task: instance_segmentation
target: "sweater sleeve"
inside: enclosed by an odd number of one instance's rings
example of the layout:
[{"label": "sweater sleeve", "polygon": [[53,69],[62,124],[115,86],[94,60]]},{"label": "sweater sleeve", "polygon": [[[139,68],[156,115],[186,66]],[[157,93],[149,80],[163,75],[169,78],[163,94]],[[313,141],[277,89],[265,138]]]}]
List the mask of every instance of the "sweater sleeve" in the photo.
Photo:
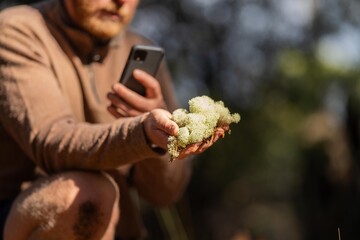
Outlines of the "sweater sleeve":
[{"label": "sweater sleeve", "polygon": [[92,124],[76,121],[71,109],[64,97],[52,69],[46,51],[46,45],[36,33],[36,28],[32,30],[24,20],[28,16],[14,17],[10,13],[0,18],[0,122],[10,136],[17,142],[22,149],[35,163],[46,171],[51,172],[72,169],[83,169],[98,170],[115,168],[122,165],[133,163],[146,158],[159,157],[147,146],[142,125],[144,115],[133,118],[125,118],[117,120],[110,124]]}]

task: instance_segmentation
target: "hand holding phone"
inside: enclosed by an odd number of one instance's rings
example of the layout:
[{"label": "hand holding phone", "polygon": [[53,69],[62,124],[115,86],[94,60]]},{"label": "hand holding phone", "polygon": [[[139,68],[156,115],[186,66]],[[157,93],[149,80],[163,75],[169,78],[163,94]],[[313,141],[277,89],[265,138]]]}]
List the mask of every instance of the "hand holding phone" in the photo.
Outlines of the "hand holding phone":
[{"label": "hand holding phone", "polygon": [[128,57],[126,65],[122,74],[119,82],[123,84],[130,89],[144,96],[146,92],[146,88],[133,77],[133,72],[136,68],[144,71],[153,76],[155,76],[158,70],[160,64],[164,56],[164,51],[161,47],[145,45],[134,45],[131,50]]},{"label": "hand holding phone", "polygon": [[[136,45],[132,47],[122,74],[119,81],[123,86],[117,86],[118,84],[113,84],[113,92],[108,93],[107,97],[111,103],[107,110],[116,118],[123,117],[136,116],[145,112],[148,112],[156,108],[167,108],[163,98],[160,85],[155,86],[154,84],[148,85],[143,85],[145,82],[156,81],[155,76],[164,55],[163,49],[155,46]],[[150,90],[150,95],[145,98],[138,95],[131,91],[134,91],[143,96],[145,96],[147,90]],[[135,69],[143,70],[136,73],[136,79],[133,77]],[[120,91],[118,87],[124,88],[124,86],[127,87],[126,91]],[[148,78],[152,75],[151,79]]]}]

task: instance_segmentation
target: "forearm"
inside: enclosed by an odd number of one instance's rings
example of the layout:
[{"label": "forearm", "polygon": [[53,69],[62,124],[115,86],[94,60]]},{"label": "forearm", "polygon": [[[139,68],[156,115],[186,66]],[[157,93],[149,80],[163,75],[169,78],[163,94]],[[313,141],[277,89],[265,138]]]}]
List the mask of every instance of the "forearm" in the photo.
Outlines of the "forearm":
[{"label": "forearm", "polygon": [[142,116],[134,118],[121,119],[111,124],[98,124],[76,123],[72,124],[65,120],[53,123],[49,129],[42,128],[31,142],[34,161],[43,168],[48,171],[58,171],[72,169],[84,169],[97,170],[112,169],[124,165],[134,163],[144,158],[158,156],[147,146],[144,135],[142,124]]}]

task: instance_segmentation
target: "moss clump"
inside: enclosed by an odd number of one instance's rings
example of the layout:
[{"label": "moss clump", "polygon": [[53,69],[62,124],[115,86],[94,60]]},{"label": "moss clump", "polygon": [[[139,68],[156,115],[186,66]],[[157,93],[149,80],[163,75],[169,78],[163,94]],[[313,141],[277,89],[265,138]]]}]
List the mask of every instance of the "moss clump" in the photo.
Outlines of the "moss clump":
[{"label": "moss clump", "polygon": [[172,114],[172,120],[178,124],[179,128],[179,132],[177,136],[170,136],[168,139],[168,151],[172,160],[178,158],[180,151],[190,144],[202,142],[210,138],[214,135],[214,130],[218,127],[228,126],[232,123],[238,123],[240,120],[240,115],[237,113],[231,114],[229,110],[222,101],[215,101],[207,96],[199,96],[189,100],[189,111],[182,108],[175,110]]}]

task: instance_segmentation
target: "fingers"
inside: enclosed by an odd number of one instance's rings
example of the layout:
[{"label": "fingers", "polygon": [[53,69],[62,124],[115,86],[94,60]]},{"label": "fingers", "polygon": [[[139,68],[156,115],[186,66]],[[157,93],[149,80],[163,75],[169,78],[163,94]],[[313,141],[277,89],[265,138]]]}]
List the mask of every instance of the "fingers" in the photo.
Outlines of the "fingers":
[{"label": "fingers", "polygon": [[222,139],[225,135],[225,131],[227,131],[223,129],[225,128],[216,128],[214,132],[213,138],[213,142],[215,142],[221,137]]},{"label": "fingers", "polygon": [[[146,89],[146,95],[144,96],[140,95],[134,91],[119,83],[115,83],[112,87],[113,93],[109,93],[107,97],[115,107],[119,108],[127,112],[129,116],[134,116],[138,113],[142,113],[150,111],[153,109],[158,108],[166,109],[166,104],[163,98],[160,85],[158,81],[150,75],[143,71],[139,70],[135,70],[133,74],[135,79],[141,83]],[[136,110],[130,112],[130,108],[131,109]]]},{"label": "fingers", "polygon": [[110,100],[111,104],[108,108],[109,112],[117,118],[122,117],[129,117],[136,116],[142,113],[142,112],[139,111],[120,99],[116,94],[112,93],[108,93],[107,98]]},{"label": "fingers", "polygon": [[230,126],[229,125],[226,125],[219,127],[222,128],[225,132],[229,130],[230,128]]},{"label": "fingers", "polygon": [[223,126],[225,127],[220,127],[215,129],[212,137],[203,141],[204,142],[194,143],[187,146],[182,150],[181,150],[177,159],[180,160],[185,158],[191,155],[195,154],[199,154],[205,151],[212,146],[215,142],[219,140],[219,138],[223,138],[225,136],[225,132],[229,130],[229,126]]},{"label": "fingers", "polygon": [[166,149],[169,135],[173,135],[172,136],[177,134],[179,129],[176,123],[171,120],[171,115],[168,111],[161,109],[156,109],[152,111],[145,117],[144,124],[145,133],[148,139],[153,143],[165,149]]},{"label": "fingers", "polygon": [[131,105],[140,110],[145,111],[149,111],[155,108],[161,108],[166,109],[166,105],[162,94],[161,87],[158,81],[154,77],[142,70],[136,69],[133,73],[133,77],[141,84],[145,87],[146,91],[146,96],[141,96],[135,93],[131,95],[130,94],[122,96],[124,100],[130,103],[131,100]]},{"label": "fingers", "polygon": [[153,77],[147,73],[141,70],[137,69],[133,71],[133,74],[134,78],[146,88],[146,96],[150,98],[156,98],[160,93],[161,95],[161,90],[159,82]]},{"label": "fingers", "polygon": [[120,112],[117,111],[117,108],[112,105],[111,105],[107,107],[107,109],[115,118],[119,118],[123,116]]},{"label": "fingers", "polygon": [[209,140],[202,142],[198,143],[194,143],[187,146],[187,147],[180,151],[179,155],[176,159],[181,160],[191,155],[198,154],[199,154],[203,152],[213,145],[213,143],[209,138]]},{"label": "fingers", "polygon": [[168,134],[173,136],[178,134],[179,128],[177,124],[173,121],[171,120],[172,114],[167,111],[159,109],[157,109],[151,112],[154,118],[158,128]]},{"label": "fingers", "polygon": [[201,142],[201,146],[200,144],[197,150],[197,153],[201,153],[208,149],[209,148],[214,144],[214,141],[210,140],[209,140],[207,141],[206,141],[202,143]]},{"label": "fingers", "polygon": [[108,99],[117,107],[123,107],[135,109],[138,111],[142,112],[149,111],[146,107],[148,103],[147,102],[148,99],[131,90],[122,84],[116,83],[112,86],[112,90],[115,92],[113,94],[109,93],[108,95]]},{"label": "fingers", "polygon": [[198,148],[199,143],[196,143],[188,145],[185,149],[181,150],[178,157],[175,159],[180,160],[181,160],[193,154],[196,154],[196,151]]}]

